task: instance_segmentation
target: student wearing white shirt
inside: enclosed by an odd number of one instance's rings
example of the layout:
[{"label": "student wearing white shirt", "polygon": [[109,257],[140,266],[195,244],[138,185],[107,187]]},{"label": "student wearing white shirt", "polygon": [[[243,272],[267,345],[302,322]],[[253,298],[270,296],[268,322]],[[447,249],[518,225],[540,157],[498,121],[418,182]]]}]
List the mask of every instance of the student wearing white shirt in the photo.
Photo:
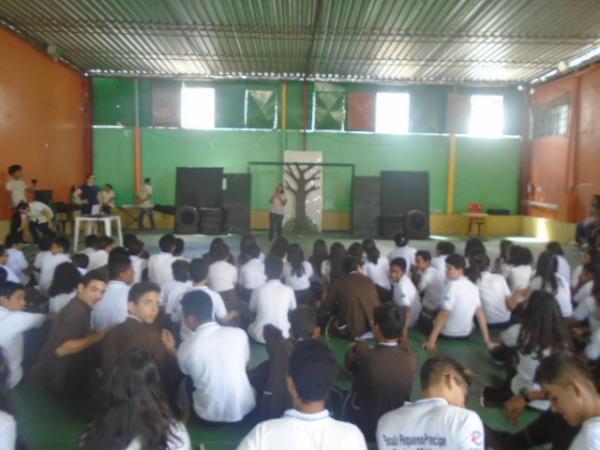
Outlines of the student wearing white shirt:
[{"label": "student wearing white shirt", "polygon": [[366,256],[364,267],[367,277],[371,279],[376,285],[378,294],[381,302],[390,301],[392,298],[389,263],[388,259],[380,255],[379,251],[372,239],[365,239],[363,242],[363,246]]},{"label": "student wearing white shirt", "polygon": [[24,333],[31,329],[40,327],[45,321],[47,317],[43,314],[30,313],[23,311],[26,305],[25,296],[25,290],[24,286],[16,283],[7,282],[5,283],[0,283],[0,348],[4,349],[8,365],[9,371],[6,388],[10,389],[14,388],[21,380],[23,373],[22,363],[24,354]]},{"label": "student wearing white shirt", "polygon": [[[0,391],[0,448],[4,450],[13,450],[17,449],[17,444],[22,444],[17,437],[17,425],[15,417],[14,404],[7,389],[3,388]],[[10,369],[4,353],[4,349],[0,348],[0,386],[7,386],[9,374]],[[27,446],[21,446],[24,448]]]},{"label": "student wearing white shirt", "polygon": [[241,296],[244,301],[248,302],[254,289],[264,285],[267,279],[265,274],[264,257],[262,261],[260,257],[261,254],[259,246],[255,244],[246,248],[246,253],[248,260],[241,266],[239,276],[239,283],[241,292]]},{"label": "student wearing white shirt", "polygon": [[208,286],[213,290],[219,293],[225,302],[228,311],[238,310],[240,307],[240,301],[236,289],[238,278],[237,268],[227,260],[230,255],[229,248],[226,244],[221,243],[214,246],[210,253],[213,262],[210,265],[208,275]]},{"label": "student wearing white shirt", "polygon": [[138,219],[138,226],[140,230],[144,230],[144,217],[148,216],[150,224],[150,228],[152,231],[155,227],[153,212],[153,205],[152,200],[153,190],[150,178],[145,178],[143,183],[140,187],[137,192],[137,205],[140,209]]},{"label": "student wearing white shirt", "polygon": [[51,256],[50,249],[52,242],[49,238],[43,237],[45,238],[40,239],[37,244],[39,251],[36,253],[33,264],[33,275],[36,283],[39,283],[40,274],[41,268],[45,260]]},{"label": "student wearing white shirt", "polygon": [[444,297],[444,289],[445,278],[432,264],[431,254],[427,251],[423,250],[419,250],[416,254],[415,258],[418,276],[419,281],[417,287],[422,299],[422,310],[418,321],[419,327],[424,333],[430,333],[433,327],[433,323]]},{"label": "student wearing white shirt", "polygon": [[129,252],[130,258],[134,271],[134,284],[142,281],[144,273],[148,266],[148,260],[145,254],[144,247],[144,242],[138,239],[134,236],[135,239],[133,239],[126,243],[126,247]]},{"label": "student wearing white shirt", "polygon": [[574,310],[572,318],[568,320],[569,325],[574,326],[580,326],[579,322],[583,322],[587,320],[589,323],[589,329],[592,334],[599,330],[600,330],[600,315],[598,309],[598,303],[600,300],[599,292],[594,295],[591,295],[580,302]]},{"label": "student wearing white shirt", "polygon": [[448,357],[439,357],[427,360],[423,365],[420,375],[422,392],[421,399],[413,403],[407,403],[402,407],[383,415],[379,420],[376,433],[377,445],[379,450],[447,448],[465,450],[484,450],[484,428],[480,418],[476,413],[465,408],[469,390],[470,380],[463,367],[456,361]]},{"label": "student wearing white shirt", "polygon": [[579,278],[583,270],[583,266],[588,263],[590,263],[595,267],[600,267],[600,249],[594,247],[590,247],[582,254],[581,264],[576,267],[572,272],[571,277],[571,288],[576,290],[580,282]]},{"label": "student wearing white shirt", "polygon": [[161,286],[167,282],[173,280],[171,265],[175,260],[173,253],[175,246],[175,236],[171,234],[166,234],[160,238],[159,243],[160,253],[151,255],[148,261],[148,280]]},{"label": "student wearing white shirt", "polygon": [[455,248],[454,244],[448,241],[440,241],[436,246],[436,251],[437,255],[431,259],[431,264],[438,272],[442,277],[444,283],[446,282],[445,269],[446,259],[448,255],[455,253]]},{"label": "student wearing white shirt", "polygon": [[495,345],[490,338],[486,319],[481,304],[477,287],[464,276],[465,260],[462,256],[454,254],[447,257],[447,277],[449,281],[446,290],[444,299],[435,319],[434,326],[428,341],[423,346],[428,351],[435,351],[437,347],[437,340],[440,335],[451,338],[468,338],[472,331],[474,317],[476,316],[485,344],[489,348]]},{"label": "student wearing white shirt", "polygon": [[287,257],[287,261],[284,265],[283,274],[285,284],[293,289],[295,293],[297,304],[309,304],[313,302],[314,298],[310,287],[311,285],[310,280],[313,274],[313,270],[312,266],[309,262],[304,260],[304,256],[301,247],[297,244],[291,244],[288,248]]},{"label": "student wearing white shirt", "polygon": [[360,430],[354,425],[332,419],[324,404],[335,382],[337,370],[337,362],[334,352],[322,341],[307,339],[299,342],[295,345],[290,358],[287,384],[293,403],[293,409],[287,410],[281,418],[264,421],[255,426],[240,443],[236,450],[271,450],[284,448],[288,450],[334,450],[338,449],[353,450],[367,450],[366,442]]},{"label": "student wearing white shirt", "polygon": [[281,259],[273,255],[269,255],[265,261],[265,270],[268,280],[266,284],[254,290],[250,299],[249,308],[250,312],[255,313],[254,321],[249,325],[248,330],[249,335],[256,341],[264,344],[263,327],[269,323],[282,331],[283,337],[288,338],[290,325],[288,318],[288,312],[296,308],[297,303],[294,292],[291,288],[282,284],[280,280],[283,268],[283,263]]},{"label": "student wearing white shirt", "polygon": [[19,282],[24,285],[28,285],[30,278],[28,271],[29,267],[29,264],[24,255],[23,250],[23,241],[17,234],[8,234],[5,239],[5,245],[7,249],[8,259],[7,266],[11,268],[20,281]]},{"label": "student wearing white shirt", "polygon": [[510,261],[511,267],[508,272],[507,281],[512,293],[515,293],[520,290],[528,288],[530,280],[533,274],[533,270],[531,265],[533,262],[533,257],[529,249],[521,246],[513,245],[510,250]]},{"label": "student wearing white shirt", "polygon": [[[190,280],[190,262],[183,260],[175,260],[171,266],[174,280],[166,283],[161,286],[161,306],[168,306],[168,301],[170,297],[176,297],[183,294],[192,284]],[[172,309],[166,309],[167,314],[170,314]]]},{"label": "student wearing white shirt", "polygon": [[124,322],[127,318],[128,314],[128,296],[133,280],[133,269],[129,257],[121,254],[111,255],[108,267],[110,280],[102,299],[95,306],[92,312],[92,327],[94,330],[101,331]]},{"label": "student wearing white shirt", "polygon": [[471,282],[475,283],[479,291],[480,299],[487,322],[490,327],[504,328],[509,324],[511,317],[511,312],[506,305],[511,296],[511,292],[504,277],[498,274],[494,274],[489,271],[490,259],[486,254],[476,253],[470,257],[469,262],[468,277]]},{"label": "student wearing white shirt", "polygon": [[102,191],[98,195],[99,205],[102,212],[106,214],[111,215],[115,207],[116,194],[114,190],[112,185],[107,183]]},{"label": "student wearing white shirt", "polygon": [[556,272],[562,276],[566,280],[570,283],[571,277],[571,269],[569,264],[564,256],[564,251],[562,247],[557,241],[552,241],[547,243],[545,250],[555,255],[557,259],[557,267]]},{"label": "student wearing white shirt", "polygon": [[596,266],[592,263],[585,263],[581,268],[581,270],[578,276],[578,281],[574,289],[573,302],[577,305],[586,298],[593,294],[594,278],[600,275],[600,266]]},{"label": "student wearing white shirt", "polygon": [[391,263],[394,259],[399,258],[404,258],[406,262],[407,266],[406,272],[410,275],[411,273],[411,269],[415,264],[415,260],[417,249],[408,245],[409,241],[404,233],[397,233],[394,237],[395,248],[387,255],[388,261]]},{"label": "student wearing white shirt", "polygon": [[85,248],[80,252],[84,254],[85,254],[89,256],[91,254],[96,250],[96,246],[98,241],[98,236],[94,234],[90,234],[86,236],[85,235],[84,244]]},{"label": "student wearing white shirt", "polygon": [[7,281],[15,283],[20,283],[20,279],[12,269],[8,265],[8,259],[9,257],[7,249],[4,245],[0,245],[0,266],[6,273],[7,277]]},{"label": "student wearing white shirt", "polygon": [[499,245],[500,249],[500,253],[494,262],[493,268],[492,272],[500,275],[507,279],[508,274],[511,267],[510,260],[510,250],[514,243],[510,240],[506,239],[502,239]]},{"label": "student wearing white shirt", "polygon": [[392,260],[390,264],[390,276],[392,280],[393,294],[393,302],[401,307],[404,311],[404,321],[402,335],[401,339],[403,343],[408,343],[408,328],[415,325],[421,312],[422,306],[418,291],[414,285],[407,272],[407,263],[404,258],[400,257]]},{"label": "student wearing white shirt", "polygon": [[141,450],[147,448],[170,450],[192,450],[192,445],[186,427],[175,418],[167,401],[161,382],[160,374],[151,355],[143,349],[133,349],[120,356],[109,377],[107,397],[107,406],[100,417],[87,427],[77,444],[78,449],[100,448],[107,449]]},{"label": "student wearing white shirt", "polygon": [[67,254],[70,244],[68,240],[64,238],[58,238],[53,241],[50,248],[51,256],[45,259],[41,267],[39,284],[38,285],[42,294],[46,295],[53,281],[55,268],[60,264],[64,262],[70,262],[70,258]]},{"label": "student wearing white shirt", "polygon": [[552,294],[556,299],[560,307],[563,317],[568,317],[572,316],[573,308],[571,301],[571,294],[568,279],[564,279],[556,270],[557,264],[557,259],[555,255],[547,251],[540,253],[537,263],[535,276],[531,280],[529,284],[529,290],[535,290],[542,289]]},{"label": "student wearing white shirt", "polygon": [[558,352],[542,360],[535,376],[535,381],[540,384],[544,392],[552,404],[552,408],[564,418],[569,425],[574,427],[582,426],[568,450],[600,450],[600,398],[593,375],[588,368],[574,357],[564,352]]},{"label": "student wearing white shirt", "polygon": [[109,255],[112,250],[114,246],[114,240],[108,236],[99,236],[96,241],[95,250],[88,254],[89,261],[88,266],[88,270],[94,270],[108,265]]},{"label": "student wearing white shirt", "polygon": [[70,262],[65,262],[58,265],[55,270],[55,275],[51,286],[48,293],[49,297],[49,312],[52,314],[58,314],[71,300],[77,294],[77,287],[81,280],[82,276],[76,266]]},{"label": "student wearing white shirt", "polygon": [[56,233],[50,228],[54,214],[51,208],[43,202],[38,201],[34,201],[30,203],[22,202],[17,205],[17,213],[13,218],[13,224],[11,224],[14,233],[16,231],[21,237],[26,225],[28,227],[32,237],[36,243],[43,237],[56,238]]},{"label": "student wearing white shirt", "polygon": [[27,202],[27,193],[30,189],[28,183],[22,179],[22,166],[17,164],[9,166],[8,171],[11,178],[5,183],[5,189],[10,193],[11,201],[13,208],[16,208],[19,203],[23,202]]},{"label": "student wearing white shirt", "polygon": [[207,293],[200,290],[194,290],[186,293],[181,301],[184,322],[193,333],[179,348],[177,355],[181,371],[192,379],[194,387],[192,395],[194,411],[198,417],[206,421],[231,423],[241,421],[256,405],[254,392],[249,381],[246,370],[250,357],[250,348],[248,338],[244,331],[238,328],[221,326],[212,320],[212,301]]}]

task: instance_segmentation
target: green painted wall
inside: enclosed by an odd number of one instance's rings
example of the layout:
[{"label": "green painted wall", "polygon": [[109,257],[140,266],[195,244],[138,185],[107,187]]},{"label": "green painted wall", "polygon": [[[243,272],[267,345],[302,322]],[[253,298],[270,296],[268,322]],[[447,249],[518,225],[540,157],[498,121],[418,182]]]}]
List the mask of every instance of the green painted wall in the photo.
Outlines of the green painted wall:
[{"label": "green painted wall", "polygon": [[112,184],[117,194],[117,202],[119,205],[124,204],[132,204],[135,200],[135,180],[134,176],[135,172],[134,151],[134,133],[132,128],[94,128],[93,136],[94,152],[94,171],[100,186],[106,183]]}]

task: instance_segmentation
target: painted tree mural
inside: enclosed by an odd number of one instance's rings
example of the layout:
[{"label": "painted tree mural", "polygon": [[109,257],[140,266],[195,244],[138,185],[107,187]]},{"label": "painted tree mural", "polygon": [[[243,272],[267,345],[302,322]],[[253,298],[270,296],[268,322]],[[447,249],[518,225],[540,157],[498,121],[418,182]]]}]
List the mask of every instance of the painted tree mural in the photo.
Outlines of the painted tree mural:
[{"label": "painted tree mural", "polygon": [[317,183],[321,178],[321,171],[320,167],[310,164],[293,163],[295,164],[285,164],[284,172],[286,176],[285,183],[285,189],[293,195],[295,199],[295,216],[293,232],[304,234],[310,233],[314,231],[314,225],[307,215],[306,209],[306,205],[308,197],[312,192],[318,191],[320,187]]}]

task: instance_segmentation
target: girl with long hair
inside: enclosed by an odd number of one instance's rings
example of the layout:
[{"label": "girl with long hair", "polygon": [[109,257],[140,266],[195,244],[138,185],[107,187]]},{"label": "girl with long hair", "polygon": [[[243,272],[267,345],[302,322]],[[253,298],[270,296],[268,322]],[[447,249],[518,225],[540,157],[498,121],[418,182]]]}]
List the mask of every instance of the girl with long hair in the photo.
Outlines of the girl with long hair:
[{"label": "girl with long hair", "polygon": [[366,275],[375,283],[381,303],[392,300],[391,284],[390,277],[390,269],[389,260],[385,257],[381,256],[380,252],[375,243],[372,239],[365,239],[362,244],[366,257],[366,261],[364,267],[366,271]]},{"label": "girl with long hair", "polygon": [[329,257],[326,241],[322,239],[316,239],[313,243],[312,255],[307,259],[311,265],[313,270],[313,274],[311,278],[311,289],[314,295],[314,298],[320,299],[322,296],[324,280],[322,270],[323,264]]},{"label": "girl with long hair", "polygon": [[68,304],[69,302],[76,294],[77,287],[82,277],[76,265],[68,261],[57,266],[54,272],[53,280],[48,293],[50,297],[49,302],[49,312],[53,314],[58,314],[62,308]]},{"label": "girl with long hair", "polygon": [[549,293],[555,297],[560,307],[563,317],[571,317],[573,310],[571,300],[571,294],[569,284],[562,276],[557,273],[558,262],[555,255],[548,251],[544,251],[539,255],[536,267],[536,272],[529,284],[529,290],[536,290],[540,289]]},{"label": "girl with long hair", "polygon": [[337,241],[330,246],[328,259],[322,262],[321,267],[321,272],[323,280],[323,290],[321,298],[325,298],[329,288],[339,278],[344,275],[343,262],[346,256],[346,250],[343,244]]},{"label": "girl with long hair", "polygon": [[304,254],[299,244],[293,243],[287,248],[287,261],[283,268],[284,283],[294,290],[298,304],[308,304],[312,303],[314,299],[310,286],[310,278],[313,274],[313,269],[310,263],[304,260]]}]

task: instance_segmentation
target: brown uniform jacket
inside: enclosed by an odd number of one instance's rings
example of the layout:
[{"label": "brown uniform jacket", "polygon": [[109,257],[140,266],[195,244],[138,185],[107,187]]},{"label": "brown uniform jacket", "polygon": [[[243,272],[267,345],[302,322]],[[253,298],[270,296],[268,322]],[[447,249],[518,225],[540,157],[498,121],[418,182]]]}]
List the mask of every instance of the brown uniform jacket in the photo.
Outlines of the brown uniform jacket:
[{"label": "brown uniform jacket", "polygon": [[357,272],[353,272],[338,279],[333,285],[328,295],[323,304],[324,308],[334,313],[337,319],[338,325],[346,325],[348,337],[359,337],[371,330],[371,325],[373,322],[373,309],[380,304],[378,294],[375,285],[369,278],[362,274]]},{"label": "brown uniform jacket", "polygon": [[398,346],[377,345],[373,347],[362,341],[348,349],[345,359],[345,366],[353,375],[352,400],[347,411],[352,420],[358,425],[368,438],[372,438],[376,428],[377,422],[382,415],[394,409],[401,407],[410,397],[416,371],[416,354],[411,350]]}]

